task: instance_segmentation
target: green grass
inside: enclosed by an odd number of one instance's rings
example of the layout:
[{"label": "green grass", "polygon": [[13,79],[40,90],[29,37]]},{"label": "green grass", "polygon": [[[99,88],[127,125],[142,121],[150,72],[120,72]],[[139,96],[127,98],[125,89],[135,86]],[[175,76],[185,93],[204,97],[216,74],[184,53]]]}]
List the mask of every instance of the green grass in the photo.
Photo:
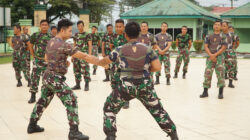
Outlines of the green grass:
[{"label": "green grass", "polygon": [[12,61],[12,56],[7,56],[5,57],[0,57],[0,64],[5,64],[13,62]]}]

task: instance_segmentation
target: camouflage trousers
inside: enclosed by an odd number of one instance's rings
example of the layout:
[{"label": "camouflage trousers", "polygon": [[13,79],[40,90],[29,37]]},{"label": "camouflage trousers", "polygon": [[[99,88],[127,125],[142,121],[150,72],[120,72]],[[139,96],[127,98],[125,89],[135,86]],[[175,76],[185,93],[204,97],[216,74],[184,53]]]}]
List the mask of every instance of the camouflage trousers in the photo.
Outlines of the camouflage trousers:
[{"label": "camouflage trousers", "polygon": [[229,77],[230,80],[233,80],[236,72],[237,66],[236,67],[237,63],[236,54],[234,50],[227,50],[224,52],[225,62],[225,73],[227,73]]},{"label": "camouflage trousers", "polygon": [[86,61],[82,60],[81,60],[74,58],[73,61],[73,69],[76,83],[80,83],[82,79],[82,75],[83,75],[85,82],[89,82],[90,80],[90,67],[88,63]]},{"label": "camouflage trousers", "polygon": [[[170,72],[170,65],[171,67],[170,62],[170,54],[169,53],[164,55],[159,55],[159,59],[162,65],[163,62],[164,66],[165,74],[167,78],[170,78],[171,77]],[[156,71],[156,76],[161,76],[161,71],[157,72]]]},{"label": "camouflage trousers", "polygon": [[203,83],[203,87],[206,88],[210,88],[211,86],[211,82],[214,69],[215,69],[216,75],[218,80],[217,85],[217,87],[222,88],[220,87],[225,87],[225,82],[224,77],[225,73],[224,64],[224,60],[223,55],[219,55],[221,56],[217,56],[217,63],[213,62],[207,58],[206,63],[206,67],[204,75],[204,79],[205,79]]},{"label": "camouflage trousers", "polygon": [[31,76],[31,87],[29,91],[32,93],[36,93],[38,92],[38,88],[40,80],[40,78],[46,69],[47,65],[45,61],[37,58],[34,58],[33,63],[33,68]]},{"label": "camouflage trousers", "polygon": [[47,108],[54,96],[56,94],[66,108],[68,121],[69,121],[69,125],[79,125],[78,112],[77,97],[73,92],[69,86],[65,83],[66,78],[63,76],[56,74],[55,73],[46,71],[44,74],[43,79],[43,84],[41,90],[41,96],[37,103],[36,104],[31,115],[31,121],[33,121],[37,122],[41,117],[45,109]]},{"label": "camouflage trousers", "polygon": [[27,51],[26,54],[26,61],[27,69],[30,73],[30,63],[31,59],[30,58],[31,56],[30,51]]},{"label": "camouflage trousers", "polygon": [[[98,56],[98,46],[93,45],[92,47],[93,47],[92,51],[92,55],[96,56],[97,58]],[[97,65],[93,65],[93,69],[97,69]]]},{"label": "camouflage trousers", "polygon": [[15,75],[17,80],[20,80],[22,78],[21,73],[22,71],[24,75],[24,76],[27,81],[30,81],[30,73],[27,68],[27,65],[25,60],[26,56],[25,53],[21,54],[20,52],[14,51],[13,54],[13,60],[12,64],[15,71]]},{"label": "camouflage trousers", "polygon": [[[112,64],[109,64],[109,66],[106,70],[105,68],[105,72],[106,72],[110,75],[112,75],[112,70],[111,72],[112,66]],[[109,55],[111,52],[112,51],[108,48],[104,48],[104,50],[105,56],[109,56]]]},{"label": "camouflage trousers", "polygon": [[183,59],[184,62],[183,71],[183,72],[187,72],[188,68],[188,66],[190,59],[189,55],[189,51],[186,47],[186,49],[179,49],[177,58],[176,59],[175,73],[178,73]]},{"label": "camouflage trousers", "polygon": [[111,71],[110,69],[111,73],[110,72],[111,80],[111,88],[114,89],[118,87],[118,86],[121,82],[120,78],[120,74],[117,63],[112,63],[111,66]]},{"label": "camouflage trousers", "polygon": [[153,84],[152,79],[145,79],[138,83],[128,82],[122,82],[117,88],[113,89],[112,93],[108,96],[104,105],[104,130],[105,134],[114,133],[117,131],[116,124],[116,116],[124,105],[127,102],[135,98],[139,100],[151,114],[154,118],[155,120],[164,132],[168,133],[168,134],[176,130],[176,126],[175,125],[168,114],[164,109],[153,87]]}]

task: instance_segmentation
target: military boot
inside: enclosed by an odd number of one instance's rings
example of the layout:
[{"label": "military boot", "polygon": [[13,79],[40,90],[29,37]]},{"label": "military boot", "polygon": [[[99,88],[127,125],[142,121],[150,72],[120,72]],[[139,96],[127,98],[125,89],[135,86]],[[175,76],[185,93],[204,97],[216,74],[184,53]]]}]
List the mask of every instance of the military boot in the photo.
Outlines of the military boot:
[{"label": "military boot", "polygon": [[96,75],[96,69],[93,70],[93,75]]},{"label": "military boot", "polygon": [[234,75],[234,80],[238,81],[236,80],[238,80],[237,75],[237,71]]},{"label": "military boot", "polygon": [[84,91],[89,91],[89,82],[85,82],[85,86]]},{"label": "military boot", "polygon": [[68,135],[68,139],[71,140],[89,140],[89,137],[83,134],[81,133],[83,132],[80,132],[77,125],[72,125],[74,126],[70,126],[70,131]]},{"label": "military boot", "polygon": [[228,76],[226,72],[225,75],[225,79],[228,79]]},{"label": "military boot", "polygon": [[173,78],[178,78],[178,73],[176,71],[175,74]]},{"label": "military boot", "polygon": [[170,140],[179,140],[177,133],[177,131],[175,131],[167,135],[172,139]]},{"label": "military boot", "polygon": [[31,85],[31,80],[28,80],[28,84],[27,87],[30,87]]},{"label": "military boot", "polygon": [[105,140],[116,140],[116,137],[115,133],[110,133],[108,134],[107,135],[107,136]]},{"label": "military boot", "polygon": [[155,85],[156,85],[160,84],[159,77],[160,76],[156,76],[156,80]]},{"label": "military boot", "polygon": [[223,88],[219,88],[219,92],[218,99],[223,99],[224,98],[223,95],[223,89],[225,88],[221,87]]},{"label": "military boot", "polygon": [[129,107],[129,102],[126,102],[123,107],[123,109],[128,109]]},{"label": "military boot", "polygon": [[27,133],[29,134],[39,132],[43,132],[44,130],[44,128],[43,128],[36,124],[38,123],[34,121],[30,121],[30,122],[27,129]]},{"label": "military boot", "polygon": [[208,97],[208,88],[204,88],[203,94],[200,95],[200,98],[203,98]]},{"label": "military boot", "polygon": [[186,72],[183,72],[183,79],[186,79]]},{"label": "military boot", "polygon": [[80,84],[80,82],[76,82],[76,84],[73,88],[72,86],[72,90],[77,90],[81,89]]},{"label": "military boot", "polygon": [[228,87],[232,88],[236,88],[235,87],[233,84],[233,79],[232,81],[230,78]]},{"label": "military boot", "polygon": [[17,85],[15,86],[20,87],[22,86],[22,83],[20,79],[19,78]]},{"label": "military boot", "polygon": [[167,83],[166,81],[167,85],[170,85],[170,78],[167,78]]},{"label": "military boot", "polygon": [[29,101],[27,102],[30,104],[35,102],[36,100],[36,93],[32,92],[31,95],[31,97]]},{"label": "military boot", "polygon": [[105,70],[106,79],[103,80],[103,82],[107,82],[110,81],[108,72]]}]

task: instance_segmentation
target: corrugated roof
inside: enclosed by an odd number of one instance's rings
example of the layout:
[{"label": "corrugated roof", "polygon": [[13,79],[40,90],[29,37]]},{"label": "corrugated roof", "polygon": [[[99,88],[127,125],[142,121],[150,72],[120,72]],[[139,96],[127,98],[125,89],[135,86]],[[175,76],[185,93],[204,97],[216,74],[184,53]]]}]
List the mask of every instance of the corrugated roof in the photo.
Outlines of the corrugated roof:
[{"label": "corrugated roof", "polygon": [[226,17],[231,18],[250,18],[250,2],[237,8],[231,10],[221,15],[221,17],[228,18]]},{"label": "corrugated roof", "polygon": [[120,15],[122,17],[120,18],[128,19],[147,18],[207,18],[212,20],[216,20],[221,18],[208,11],[192,3],[187,0],[155,0],[136,8],[129,11]]}]

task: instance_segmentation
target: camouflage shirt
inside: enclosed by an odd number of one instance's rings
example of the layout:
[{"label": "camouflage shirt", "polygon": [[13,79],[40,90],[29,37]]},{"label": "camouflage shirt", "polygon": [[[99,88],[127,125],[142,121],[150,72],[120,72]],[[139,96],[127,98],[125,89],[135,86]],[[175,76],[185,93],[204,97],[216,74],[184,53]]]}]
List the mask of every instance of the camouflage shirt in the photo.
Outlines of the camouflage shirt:
[{"label": "camouflage shirt", "polygon": [[110,45],[111,41],[115,34],[113,33],[111,34],[105,33],[104,38],[103,36],[102,42],[104,42],[104,46],[105,45],[104,47],[107,49],[110,49]]},{"label": "camouflage shirt", "polygon": [[97,46],[99,41],[100,41],[100,37],[98,33],[92,34],[94,33],[90,33],[89,35],[88,33],[88,38],[91,38],[92,42],[93,47],[94,46]]},{"label": "camouflage shirt", "polygon": [[208,44],[208,47],[211,53],[213,54],[217,52],[221,49],[222,45],[228,46],[227,45],[227,39],[225,35],[221,33],[220,34],[216,34],[212,33],[214,34],[210,34],[205,37],[205,44]]},{"label": "camouflage shirt", "polygon": [[234,39],[233,40],[235,44],[234,44],[236,48],[236,46],[238,41],[240,41],[240,40],[239,36],[235,33],[232,32],[231,34],[233,35]]},{"label": "camouflage shirt", "polygon": [[156,40],[153,34],[149,33],[147,34],[140,34],[138,38],[138,41],[147,45],[150,46],[150,47],[155,45],[156,44]]},{"label": "camouflage shirt", "polygon": [[59,74],[64,75],[67,73],[67,57],[70,56],[74,55],[78,50],[78,49],[67,43],[61,39],[56,37],[52,39],[51,39],[48,44],[46,49],[46,53],[48,61],[47,71],[51,71]]},{"label": "camouflage shirt", "polygon": [[36,32],[37,33],[33,33],[30,38],[30,43],[34,45],[35,47],[34,51],[35,55],[36,56],[42,58],[44,58],[45,54],[46,47],[48,42],[51,38],[50,34],[49,33],[45,33],[44,35],[44,33]]},{"label": "camouflage shirt", "polygon": [[111,38],[111,44],[115,45],[114,46],[114,48],[116,48],[123,45],[127,43],[127,41],[124,34],[118,35],[119,34],[114,34],[114,36],[115,37]]},{"label": "camouflage shirt", "polygon": [[74,36],[74,41],[76,42],[76,46],[79,50],[83,52],[88,53],[88,49],[89,51],[88,46],[88,41],[91,41],[91,39],[88,35],[88,33],[84,32],[82,33],[76,33]]},{"label": "camouflage shirt", "polygon": [[233,44],[235,41],[234,42],[234,37],[232,33],[228,33],[226,34],[222,33],[226,36],[227,40],[227,49],[225,50],[229,50],[233,49]]},{"label": "camouflage shirt", "polygon": [[27,48],[26,42],[27,43],[29,41],[29,37],[27,36],[28,35],[22,34],[19,36],[14,35],[14,37],[12,39],[12,43],[14,48],[14,52],[19,51],[20,51],[21,54],[25,52]]},{"label": "camouflage shirt", "polygon": [[109,56],[109,58],[112,62],[116,62],[118,59],[119,67],[121,70],[121,78],[132,79],[149,78],[150,76],[150,66],[152,61],[158,59],[158,57],[154,51],[150,48],[145,45],[145,44],[137,42],[130,42],[113,50]]},{"label": "camouflage shirt", "polygon": [[173,40],[171,35],[167,33],[165,34],[159,33],[155,35],[155,36],[157,42],[158,47],[159,46],[161,50],[165,49],[168,45],[168,42],[172,42]]},{"label": "camouflage shirt", "polygon": [[178,49],[188,48],[189,46],[189,41],[193,39],[192,38],[191,35],[187,34],[184,35],[184,37],[181,33],[177,35],[176,39],[178,39]]}]

